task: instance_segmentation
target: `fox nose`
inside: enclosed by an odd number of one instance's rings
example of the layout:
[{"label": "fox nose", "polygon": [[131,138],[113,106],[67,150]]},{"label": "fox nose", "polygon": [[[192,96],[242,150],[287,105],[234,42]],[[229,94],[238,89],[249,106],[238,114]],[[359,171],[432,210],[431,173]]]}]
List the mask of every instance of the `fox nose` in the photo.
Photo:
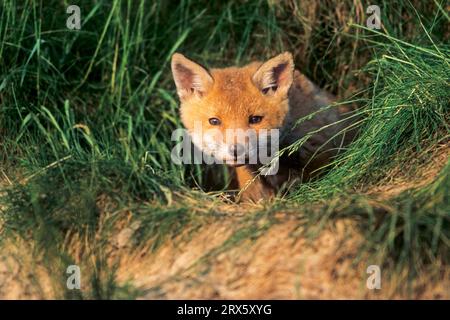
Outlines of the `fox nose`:
[{"label": "fox nose", "polygon": [[234,144],[229,146],[229,153],[236,159],[244,154],[245,150],[245,147],[241,144]]}]

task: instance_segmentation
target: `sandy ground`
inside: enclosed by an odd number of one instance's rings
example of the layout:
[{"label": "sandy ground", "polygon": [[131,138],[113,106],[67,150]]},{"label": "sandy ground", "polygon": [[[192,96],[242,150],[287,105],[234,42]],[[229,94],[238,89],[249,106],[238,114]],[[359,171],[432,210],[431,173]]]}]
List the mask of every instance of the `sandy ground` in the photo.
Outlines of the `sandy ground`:
[{"label": "sandy ground", "polygon": [[[143,298],[222,299],[344,299],[367,298],[405,298],[409,296],[393,293],[394,281],[382,281],[381,290],[369,290],[366,285],[368,276],[365,269],[373,262],[367,261],[354,265],[358,244],[362,239],[349,221],[342,221],[333,228],[323,231],[319,238],[312,241],[301,238],[296,240],[290,235],[295,227],[293,223],[285,223],[272,227],[265,235],[254,242],[245,242],[239,246],[208,259],[192,264],[202,253],[213,248],[218,237],[212,237],[209,232],[202,232],[189,243],[182,246],[166,245],[154,255],[124,263],[120,272],[121,278],[131,280],[137,286],[145,290],[146,294]],[[437,298],[448,297],[449,282],[423,287],[423,283],[416,283],[417,288],[409,298]],[[226,234],[227,229],[221,226],[213,226],[222,232],[219,238]]]},{"label": "sandy ground", "polygon": [[[243,240],[227,246],[232,236],[242,225],[244,207],[234,206],[233,210],[190,234],[184,233],[166,241],[155,251],[150,250],[152,242],[141,244],[138,250],[130,239],[137,227],[132,225],[123,227],[110,241],[107,253],[110,263],[119,262],[115,280],[120,284],[130,284],[141,291],[143,299],[383,299],[387,298],[450,299],[450,266],[440,266],[441,273],[437,275],[426,274],[412,281],[409,290],[400,291],[396,290],[399,283],[405,283],[407,275],[400,271],[393,276],[390,269],[381,271],[381,289],[371,289],[367,287],[368,274],[367,267],[378,263],[367,256],[358,255],[358,248],[365,240],[354,221],[343,219],[326,225],[317,238],[310,239],[303,234],[298,222],[292,215],[281,212],[277,223],[272,224],[265,233],[260,236]],[[0,254],[0,299],[33,299],[58,297],[57,290],[52,284],[51,275],[44,265],[45,259],[41,257],[31,259],[33,248],[30,243],[5,243]],[[444,164],[449,155],[448,148],[440,151],[430,164],[414,179],[419,184],[415,184],[402,178],[393,179],[383,187],[376,188],[370,192],[382,198],[387,198],[409,188],[430,182]]]},{"label": "sandy ground", "polygon": [[[401,273],[388,280],[390,269],[381,271],[381,289],[370,289],[366,286],[369,275],[366,268],[376,262],[362,256],[360,263],[355,263],[359,245],[364,239],[351,220],[342,220],[322,231],[319,237],[312,240],[298,235],[298,224],[289,220],[272,226],[265,234],[255,240],[246,240],[229,248],[223,248],[223,244],[233,233],[237,222],[233,219],[216,222],[188,237],[182,235],[166,242],[154,252],[144,245],[139,251],[127,247],[131,244],[127,239],[132,232],[128,229],[122,230],[113,241],[111,260],[120,261],[116,280],[121,284],[131,284],[142,292],[142,299],[386,299],[410,298],[415,299],[450,299],[450,270],[442,265],[443,274],[436,278],[424,276],[413,281],[409,291],[398,292],[395,286],[407,279]],[[51,299],[57,297],[57,288],[52,287],[51,275],[43,266],[43,258],[31,259],[31,249],[25,244],[15,245],[2,252],[0,259],[0,298],[5,299]]]}]

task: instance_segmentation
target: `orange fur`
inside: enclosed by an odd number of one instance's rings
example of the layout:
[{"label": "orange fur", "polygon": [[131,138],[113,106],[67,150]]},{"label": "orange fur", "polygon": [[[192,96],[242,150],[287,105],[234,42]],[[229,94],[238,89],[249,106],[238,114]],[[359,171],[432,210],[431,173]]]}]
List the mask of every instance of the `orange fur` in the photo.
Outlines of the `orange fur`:
[{"label": "orange fur", "polygon": [[[281,148],[301,138],[310,131],[340,120],[341,116],[337,108],[332,108],[293,128],[296,120],[332,103],[335,98],[319,88],[298,71],[294,69],[294,64],[290,53],[284,53],[263,63],[255,62],[243,67],[232,67],[209,70],[179,54],[174,54],[172,61],[172,70],[181,104],[181,114],[182,122],[189,132],[193,133],[195,121],[201,125],[202,130],[214,129],[223,132],[227,129],[253,129],[257,132],[262,129],[279,129],[286,134],[281,143]],[[309,178],[311,172],[329,162],[330,158],[336,154],[334,148],[338,148],[344,142],[335,136],[342,128],[342,123],[318,132],[305,143],[298,153],[281,159],[279,172],[274,176],[256,176],[256,172],[260,165],[245,165],[236,168],[237,177],[243,198],[255,201],[272,196],[285,183],[294,177]],[[263,119],[258,123],[249,123],[249,116],[259,115]],[[208,120],[212,118],[220,119],[220,125],[211,125]],[[223,148],[211,151],[226,158]],[[326,146],[320,150],[321,144]],[[314,155],[318,149],[320,154]]]}]

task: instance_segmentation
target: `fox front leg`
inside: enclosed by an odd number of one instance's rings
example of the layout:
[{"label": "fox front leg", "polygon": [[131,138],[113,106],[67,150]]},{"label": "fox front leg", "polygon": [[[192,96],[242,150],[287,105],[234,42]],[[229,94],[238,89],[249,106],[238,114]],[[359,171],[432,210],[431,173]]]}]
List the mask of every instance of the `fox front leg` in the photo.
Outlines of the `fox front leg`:
[{"label": "fox front leg", "polygon": [[263,199],[267,200],[271,198],[275,195],[275,190],[271,186],[267,185],[263,179],[255,174],[249,166],[241,166],[236,168],[236,174],[240,191],[238,197],[238,202],[243,201],[245,202],[249,201],[253,202],[257,202]]}]

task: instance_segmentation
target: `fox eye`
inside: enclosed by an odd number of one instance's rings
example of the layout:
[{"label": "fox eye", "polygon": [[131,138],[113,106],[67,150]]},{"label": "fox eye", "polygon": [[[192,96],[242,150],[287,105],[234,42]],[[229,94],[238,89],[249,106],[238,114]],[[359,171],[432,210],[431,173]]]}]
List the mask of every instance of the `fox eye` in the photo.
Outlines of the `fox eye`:
[{"label": "fox eye", "polygon": [[214,126],[216,126],[221,124],[221,121],[217,118],[210,118],[209,121],[210,124]]},{"label": "fox eye", "polygon": [[278,86],[274,85],[267,87],[262,89],[261,92],[265,95],[271,91],[275,92],[277,90]]},{"label": "fox eye", "polygon": [[261,122],[261,121],[263,117],[261,116],[250,116],[249,119],[249,123],[251,124],[255,124]]}]

